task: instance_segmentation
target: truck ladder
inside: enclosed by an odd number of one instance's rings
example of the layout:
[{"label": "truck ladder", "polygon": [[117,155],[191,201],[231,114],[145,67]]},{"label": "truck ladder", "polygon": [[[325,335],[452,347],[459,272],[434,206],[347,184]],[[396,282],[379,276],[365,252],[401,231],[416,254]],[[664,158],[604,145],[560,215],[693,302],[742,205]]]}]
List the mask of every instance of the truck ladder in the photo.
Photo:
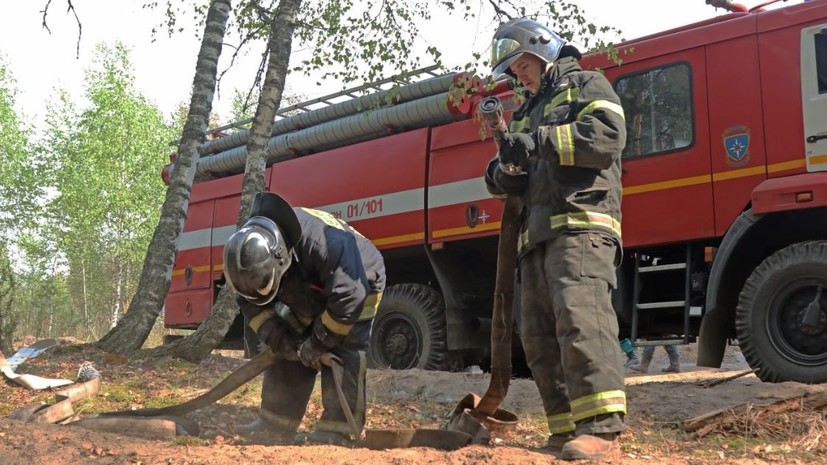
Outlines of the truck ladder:
[{"label": "truck ladder", "polygon": [[[309,112],[319,108],[336,104],[351,99],[357,98],[368,93],[388,90],[394,85],[408,84],[429,78],[441,76],[435,71],[439,69],[438,65],[431,65],[420,69],[381,80],[361,85],[284,107],[279,108],[276,112],[275,121],[294,115],[298,112]],[[252,123],[253,117],[208,130],[207,134],[208,138],[231,129],[245,128]]]},{"label": "truck ladder", "polygon": [[[694,310],[690,301],[692,285],[691,277],[692,273],[691,261],[692,257],[692,245],[687,243],[684,262],[666,263],[661,263],[659,258],[652,259],[652,264],[643,264],[641,258],[646,254],[640,253],[635,253],[635,264],[633,290],[633,301],[631,331],[631,339],[635,346],[670,345],[686,344],[691,342],[695,339],[690,337],[690,318]],[[638,341],[639,328],[642,311],[647,312],[670,308],[683,308],[683,335],[679,336]],[[661,277],[665,275],[673,274],[684,271],[683,299],[679,300],[669,300],[645,302],[640,302],[641,289],[647,279],[657,276]]]}]

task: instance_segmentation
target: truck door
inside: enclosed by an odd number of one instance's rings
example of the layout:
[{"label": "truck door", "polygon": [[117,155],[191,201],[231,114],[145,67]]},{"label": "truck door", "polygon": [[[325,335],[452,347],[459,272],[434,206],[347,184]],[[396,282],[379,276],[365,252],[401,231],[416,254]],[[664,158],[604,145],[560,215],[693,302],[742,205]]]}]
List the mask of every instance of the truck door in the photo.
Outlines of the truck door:
[{"label": "truck door", "polygon": [[622,159],[623,179],[623,231],[624,245],[630,247],[681,241],[714,236],[714,225],[707,103],[705,54],[702,48],[683,50],[680,54],[670,54],[624,64],[620,67],[607,70],[606,75],[612,81],[623,105],[627,128],[627,142]]},{"label": "truck door", "polygon": [[211,249],[214,201],[209,199],[190,202],[187,217],[182,234],[178,242],[175,263],[172,274],[169,292],[165,301],[164,321],[167,327],[188,328],[196,327],[207,315],[212,305],[212,270]]},{"label": "truck door", "polygon": [[823,25],[802,29],[801,66],[801,78],[805,147],[807,170],[811,172],[816,171],[827,171],[827,25]]}]

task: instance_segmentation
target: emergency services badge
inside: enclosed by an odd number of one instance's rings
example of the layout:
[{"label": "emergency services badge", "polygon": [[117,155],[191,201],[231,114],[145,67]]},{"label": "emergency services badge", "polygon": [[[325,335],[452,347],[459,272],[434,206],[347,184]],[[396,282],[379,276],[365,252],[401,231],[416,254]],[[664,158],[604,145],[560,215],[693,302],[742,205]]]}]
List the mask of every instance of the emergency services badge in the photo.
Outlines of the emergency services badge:
[{"label": "emergency services badge", "polygon": [[726,155],[726,163],[731,167],[735,168],[743,166],[749,162],[750,154],[749,150],[750,136],[750,130],[747,126],[739,125],[735,125],[725,130],[722,134],[723,143]]}]

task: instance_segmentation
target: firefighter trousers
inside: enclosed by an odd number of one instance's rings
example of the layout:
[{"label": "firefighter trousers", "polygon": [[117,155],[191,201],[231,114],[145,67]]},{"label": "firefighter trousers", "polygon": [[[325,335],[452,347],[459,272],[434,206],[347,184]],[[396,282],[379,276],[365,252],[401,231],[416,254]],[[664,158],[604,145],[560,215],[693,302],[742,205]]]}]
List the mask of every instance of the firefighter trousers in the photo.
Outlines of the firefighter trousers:
[{"label": "firefighter trousers", "polygon": [[611,302],[611,288],[616,285],[615,269],[620,260],[619,246],[613,237],[591,232],[565,234],[539,244],[522,258],[520,264],[520,334],[527,361],[543,402],[551,434],[588,434],[622,432],[626,408],[622,354],[618,341],[618,321]]},{"label": "firefighter trousers", "polygon": [[[280,359],[264,372],[260,416],[284,433],[294,433],[298,428],[305,413],[316,379],[317,371],[304,365],[299,361],[292,361]],[[357,425],[362,429],[365,422],[365,405],[366,355],[369,345],[372,320],[366,320],[355,323],[344,342],[330,351],[341,359],[344,373],[342,384],[342,389]],[[315,431],[334,432],[350,435],[351,431],[337,394],[332,372],[329,368],[322,366],[321,379],[323,412]]]}]

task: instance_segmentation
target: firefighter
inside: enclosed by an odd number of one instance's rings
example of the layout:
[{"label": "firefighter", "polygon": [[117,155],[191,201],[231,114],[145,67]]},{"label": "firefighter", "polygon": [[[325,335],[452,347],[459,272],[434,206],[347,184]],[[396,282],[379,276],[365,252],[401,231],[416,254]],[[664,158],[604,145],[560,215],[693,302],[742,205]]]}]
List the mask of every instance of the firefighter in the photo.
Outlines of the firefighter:
[{"label": "firefighter", "polygon": [[523,221],[518,247],[521,316],[520,335],[530,369],[541,395],[549,429],[548,448],[563,460],[595,459],[618,450],[618,436],[625,428],[626,399],[623,377],[623,358],[618,341],[618,323],[609,295],[616,286],[616,269],[621,259],[621,178],[620,158],[626,137],[623,109],[611,85],[601,74],[580,69],[580,52],[542,24],[525,18],[512,20],[500,26],[492,40],[492,65],[494,78],[506,74],[517,81],[525,99],[512,115],[508,133],[485,172],[486,187],[494,197],[519,196],[523,202]]},{"label": "firefighter", "polygon": [[[681,371],[680,358],[680,354],[676,345],[662,345],[668,357],[669,365],[661,370],[663,373],[678,373]],[[653,358],[655,350],[657,346],[648,346],[643,350],[643,354],[639,363],[630,365],[629,368],[635,371],[643,373],[647,373]]]},{"label": "firefighter", "polygon": [[262,342],[284,356],[264,372],[261,404],[258,417],[253,423],[235,426],[236,433],[246,436],[260,435],[277,442],[291,441],[346,445],[352,440],[351,428],[338,397],[331,369],[321,369],[323,414],[314,431],[308,434],[295,435],[304,414],[320,367],[320,356],[329,351],[343,362],[344,374],[342,388],[358,428],[363,428],[365,420],[366,353],[369,346],[371,326],[385,286],[385,270],[382,256],[372,243],[343,221],[326,212],[304,208],[294,208],[274,193],[260,193],[255,198],[250,219],[228,239],[224,251],[224,272],[227,282],[235,292],[246,323]]},{"label": "firefighter", "polygon": [[621,350],[626,354],[627,359],[624,363],[624,368],[631,368],[639,365],[641,361],[637,354],[637,352],[630,339],[629,338],[625,338],[620,341],[620,346]]}]

